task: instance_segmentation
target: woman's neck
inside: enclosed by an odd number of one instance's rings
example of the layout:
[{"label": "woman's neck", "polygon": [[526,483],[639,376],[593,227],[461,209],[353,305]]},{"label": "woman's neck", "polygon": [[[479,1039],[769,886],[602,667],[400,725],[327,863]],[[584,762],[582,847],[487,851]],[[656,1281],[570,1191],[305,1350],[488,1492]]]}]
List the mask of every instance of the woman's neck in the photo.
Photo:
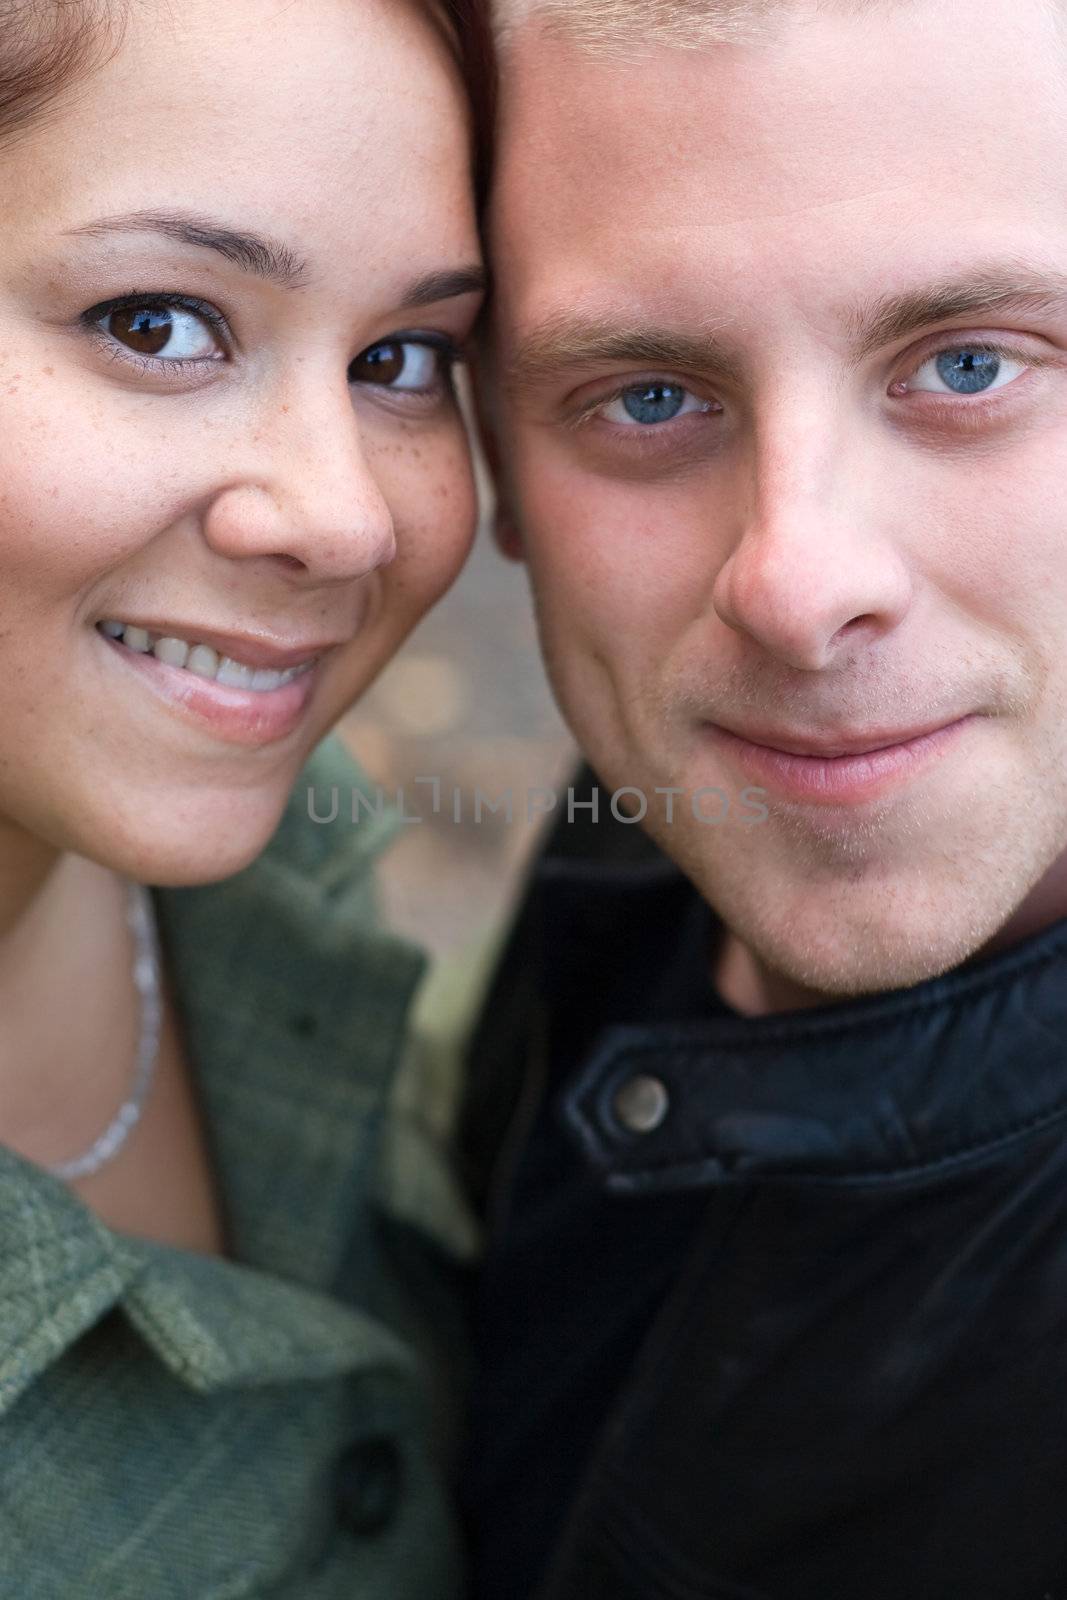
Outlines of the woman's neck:
[{"label": "woman's neck", "polygon": [[72,852],[58,851],[0,820],[0,1143],[46,1166],[78,1152],[120,1101],[136,1041],[137,1014],[130,972],[132,949],[126,918],[124,885],[111,871]]},{"label": "woman's neck", "polygon": [[30,834],[16,824],[0,817],[0,976],[4,965],[4,953],[28,918],[32,918],[35,910],[63,856],[63,852]]},{"label": "woman's neck", "polygon": [[[125,882],[112,871],[74,853],[48,850],[0,822],[0,1145],[47,1169],[82,1154],[109,1124],[128,1093],[140,1035],[140,1009],[131,969],[134,955]],[[75,1193],[111,1228],[203,1253],[224,1254],[226,1244],[221,1205],[175,1018],[166,1002],[156,1081],[135,1135],[112,1164],[71,1184]]]}]

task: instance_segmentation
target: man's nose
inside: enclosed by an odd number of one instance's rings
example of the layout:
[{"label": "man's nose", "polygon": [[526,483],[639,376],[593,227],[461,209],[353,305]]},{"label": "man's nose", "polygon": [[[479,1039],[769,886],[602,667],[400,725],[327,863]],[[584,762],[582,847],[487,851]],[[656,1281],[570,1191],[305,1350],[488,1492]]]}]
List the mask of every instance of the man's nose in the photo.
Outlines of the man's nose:
[{"label": "man's nose", "polygon": [[240,440],[227,439],[234,466],[222,469],[222,482],[213,495],[203,518],[203,536],[213,551],[232,559],[267,558],[308,581],[325,582],[359,578],[392,561],[397,549],[392,513],[373,469],[373,454],[362,437],[350,390],[343,380],[313,393],[309,384],[287,390],[287,400],[273,403],[269,417],[254,416]]},{"label": "man's nose", "polygon": [[739,504],[733,548],[716,578],[712,596],[719,617],[785,664],[806,671],[830,666],[841,651],[872,642],[897,626],[908,610],[914,585],[900,540],[894,537],[895,507],[877,461],[846,438],[837,418],[809,415],[801,425],[780,418],[759,431],[744,468],[738,467]]}]

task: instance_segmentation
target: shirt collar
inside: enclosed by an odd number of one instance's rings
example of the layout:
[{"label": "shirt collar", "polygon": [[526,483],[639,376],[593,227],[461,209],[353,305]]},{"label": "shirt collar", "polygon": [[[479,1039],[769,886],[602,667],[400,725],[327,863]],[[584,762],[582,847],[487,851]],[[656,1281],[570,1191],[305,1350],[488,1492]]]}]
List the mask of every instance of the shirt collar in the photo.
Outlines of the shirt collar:
[{"label": "shirt collar", "polygon": [[10,1409],[34,1380],[110,1312],[122,1314],[175,1377],[197,1392],[326,1376],[369,1369],[402,1374],[411,1368],[411,1354],[379,1323],[355,1308],[249,1267],[116,1234],[106,1227],[58,1180],[11,1153],[0,1150],[0,1212],[6,1240],[0,1270],[0,1416]]},{"label": "shirt collar", "polygon": [[[317,1288],[334,1286],[372,1179],[383,1109],[403,1046],[408,1007],[426,964],[420,952],[380,929],[376,914],[371,867],[396,825],[393,817],[351,819],[350,790],[367,788],[365,777],[336,740],[330,740],[304,771],[271,846],[244,872],[217,885],[159,893],[160,921],[179,993],[191,1058],[197,1066],[235,1256]],[[317,791],[319,816],[328,814],[327,791],[340,790],[338,814],[331,823],[315,824],[308,815],[308,787]]]},{"label": "shirt collar", "polygon": [[[152,891],[219,1174],[235,1264],[138,1240],[109,1231],[60,1181],[0,1148],[0,1413],[54,1359],[113,1308],[121,1310],[174,1373],[196,1388],[408,1362],[402,1347],[375,1321],[330,1299],[350,1257],[370,1259],[368,1206],[383,1110],[402,1044],[407,1006],[424,967],[420,953],[376,927],[371,867],[396,824],[385,812],[351,823],[350,788],[368,792],[366,779],[336,739],[330,739],[307,765],[267,851],[245,871],[217,885]],[[318,815],[328,815],[330,787],[343,791],[337,819],[317,826],[308,815],[308,786],[316,788]]]}]

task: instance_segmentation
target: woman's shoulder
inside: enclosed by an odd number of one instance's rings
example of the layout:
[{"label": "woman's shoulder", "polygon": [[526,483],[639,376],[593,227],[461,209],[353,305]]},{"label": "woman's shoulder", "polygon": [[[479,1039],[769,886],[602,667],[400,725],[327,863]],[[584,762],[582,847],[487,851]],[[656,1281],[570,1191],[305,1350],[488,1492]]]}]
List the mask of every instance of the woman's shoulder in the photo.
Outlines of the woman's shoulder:
[{"label": "woman's shoulder", "polygon": [[398,830],[400,817],[388,802],[380,785],[374,784],[337,734],[327,737],[317,748],[297,778],[278,828],[260,859],[273,865],[282,864],[312,877],[325,888],[333,890],[360,878],[370,879],[374,863]]},{"label": "woman's shoulder", "polygon": [[[377,909],[373,865],[397,827],[397,821],[336,735],[323,742],[301,772],[278,828],[264,852],[242,872],[215,884],[154,890],[161,935],[178,1002],[203,1063],[255,1044],[264,1056],[339,1052],[350,1061],[356,1047],[365,1073],[377,1079],[394,1067],[408,1007],[426,963],[421,951],[385,929]],[[353,791],[371,803],[352,802]]]},{"label": "woman's shoulder", "polygon": [[319,745],[299,774],[276,830],[262,853],[241,872],[217,882],[191,887],[155,889],[154,896],[163,921],[173,929],[190,920],[216,928],[220,937],[230,937],[229,920],[244,921],[250,907],[271,912],[270,923],[280,926],[302,917],[308,934],[331,923],[342,923],[350,936],[360,924],[366,932],[376,928],[383,938],[374,888],[374,865],[399,828],[399,816],[337,735],[331,735]]}]

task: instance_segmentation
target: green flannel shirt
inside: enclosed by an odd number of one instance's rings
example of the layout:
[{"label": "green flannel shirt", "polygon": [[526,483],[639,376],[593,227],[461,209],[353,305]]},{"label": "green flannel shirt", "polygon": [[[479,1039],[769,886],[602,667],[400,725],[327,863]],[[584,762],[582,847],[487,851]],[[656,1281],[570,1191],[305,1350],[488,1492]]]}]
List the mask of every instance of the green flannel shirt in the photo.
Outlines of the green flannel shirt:
[{"label": "green flannel shirt", "polygon": [[[270,847],[250,868],[219,885],[153,891],[164,948],[197,1077],[227,1218],[231,1257],[211,1258],[110,1231],[57,1179],[0,1149],[0,1598],[12,1600],[448,1600],[459,1592],[459,1564],[435,1423],[433,1343],[420,1325],[449,1326],[466,1226],[443,1161],[417,1126],[396,1127],[394,1077],[403,1052],[405,1019],[423,957],[376,926],[370,864],[392,827],[365,814],[350,824],[350,789],[365,783],[338,740],[327,740],[303,772]],[[322,826],[308,818],[308,785],[324,815],[332,784],[340,787],[340,819]]]}]

